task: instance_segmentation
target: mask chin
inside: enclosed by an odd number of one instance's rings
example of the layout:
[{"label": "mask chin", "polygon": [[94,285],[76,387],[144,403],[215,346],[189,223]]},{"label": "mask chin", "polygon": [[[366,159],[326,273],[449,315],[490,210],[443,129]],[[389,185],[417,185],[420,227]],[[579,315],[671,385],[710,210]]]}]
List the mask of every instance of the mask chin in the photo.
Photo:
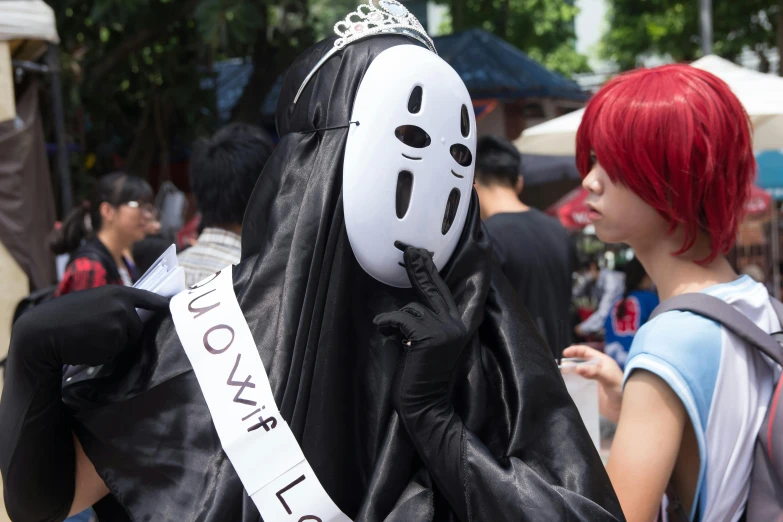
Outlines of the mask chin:
[{"label": "mask chin", "polygon": [[460,238],[466,219],[473,180],[476,145],[475,118],[467,88],[454,70],[434,53],[414,45],[399,45],[383,51],[370,64],[357,91],[350,120],[361,122],[349,129],[343,167],[343,198],[347,233],[353,251],[362,268],[375,279],[394,287],[410,287],[400,245],[409,245],[429,250],[439,271],[448,262]]}]

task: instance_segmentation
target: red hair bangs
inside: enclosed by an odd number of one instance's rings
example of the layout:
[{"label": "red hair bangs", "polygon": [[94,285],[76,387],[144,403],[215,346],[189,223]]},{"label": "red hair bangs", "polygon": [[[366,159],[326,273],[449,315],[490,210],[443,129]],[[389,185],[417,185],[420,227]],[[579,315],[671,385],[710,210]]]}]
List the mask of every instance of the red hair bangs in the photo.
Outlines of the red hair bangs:
[{"label": "red hair bangs", "polygon": [[683,227],[686,239],[676,255],[684,253],[694,245],[699,229],[707,232],[711,240],[711,254],[701,262],[709,262],[721,253],[727,253],[735,241],[737,229],[745,214],[745,205],[757,170],[753,153],[750,121],[743,107],[726,83],[710,73],[687,65],[669,65],[651,69],[640,69],[618,76],[607,83],[589,102],[577,135],[577,165],[583,178],[592,170],[592,152],[613,182],[622,184],[659,212],[670,224],[671,232],[679,225]]}]

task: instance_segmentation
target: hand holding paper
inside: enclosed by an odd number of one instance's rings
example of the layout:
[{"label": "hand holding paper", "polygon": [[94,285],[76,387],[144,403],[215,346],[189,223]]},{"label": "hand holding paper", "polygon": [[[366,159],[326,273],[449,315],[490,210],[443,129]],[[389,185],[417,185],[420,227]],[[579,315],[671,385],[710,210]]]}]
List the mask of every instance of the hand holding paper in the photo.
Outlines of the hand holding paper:
[{"label": "hand holding paper", "polygon": [[[0,468],[7,487],[6,506],[15,520],[62,520],[67,515],[74,497],[75,454],[70,417],[62,401],[61,394],[64,365],[82,365],[97,366],[111,360],[124,350],[137,348],[143,332],[142,315],[149,316],[168,307],[170,295],[184,288],[184,278],[171,248],[156,264],[156,270],[146,273],[141,283],[166,297],[141,289],[112,285],[68,294],[37,306],[22,315],[13,327],[7,367],[7,375],[0,408]],[[26,463],[35,460],[42,466],[11,465],[15,462]]]},{"label": "hand holding paper", "polygon": [[[164,297],[172,297],[181,291],[185,289],[185,278],[183,268],[179,266],[177,261],[175,245],[172,244],[155,262],[136,283],[133,288],[150,291]],[[153,315],[151,311],[140,309],[136,309],[143,321],[147,320]]]}]

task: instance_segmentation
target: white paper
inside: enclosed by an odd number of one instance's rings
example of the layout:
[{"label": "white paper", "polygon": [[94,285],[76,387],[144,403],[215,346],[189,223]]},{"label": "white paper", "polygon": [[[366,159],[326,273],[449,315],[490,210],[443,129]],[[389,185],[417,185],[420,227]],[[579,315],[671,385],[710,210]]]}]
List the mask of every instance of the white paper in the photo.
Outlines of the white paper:
[{"label": "white paper", "polygon": [[267,375],[254,340],[234,293],[231,265],[223,270],[175,296],[170,305],[175,328],[191,364],[208,407],[223,449],[265,522],[299,521],[350,522],[329,497],[312,470],[288,425],[279,413]]},{"label": "white paper", "polygon": [[176,255],[176,248],[173,243],[151,266],[134,285],[134,288],[138,288],[151,291],[153,285],[151,284],[150,280],[161,273],[162,270],[167,273],[168,271],[172,270],[178,266],[178,263]]},{"label": "white paper", "polygon": [[[147,290],[165,297],[172,297],[185,289],[185,280],[184,269],[178,265],[176,253],[176,247],[172,244],[153,264],[132,287]],[[150,311],[142,309],[137,309],[137,313],[144,322],[155,313]]]}]

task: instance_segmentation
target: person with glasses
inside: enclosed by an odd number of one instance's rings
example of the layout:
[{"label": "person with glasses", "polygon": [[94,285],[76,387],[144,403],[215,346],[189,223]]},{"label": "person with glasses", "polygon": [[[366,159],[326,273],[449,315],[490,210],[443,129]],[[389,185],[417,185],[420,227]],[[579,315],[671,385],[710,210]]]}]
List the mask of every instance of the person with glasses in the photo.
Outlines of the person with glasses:
[{"label": "person with glasses", "polygon": [[138,242],[145,239],[147,224],[153,214],[153,192],[148,183],[140,178],[119,171],[102,177],[97,182],[92,198],[70,213],[57,232],[53,242],[53,249],[57,254],[72,252],[68,265],[55,293],[55,297],[81,290],[112,284],[131,286],[139,276],[132,262],[125,254]]}]

